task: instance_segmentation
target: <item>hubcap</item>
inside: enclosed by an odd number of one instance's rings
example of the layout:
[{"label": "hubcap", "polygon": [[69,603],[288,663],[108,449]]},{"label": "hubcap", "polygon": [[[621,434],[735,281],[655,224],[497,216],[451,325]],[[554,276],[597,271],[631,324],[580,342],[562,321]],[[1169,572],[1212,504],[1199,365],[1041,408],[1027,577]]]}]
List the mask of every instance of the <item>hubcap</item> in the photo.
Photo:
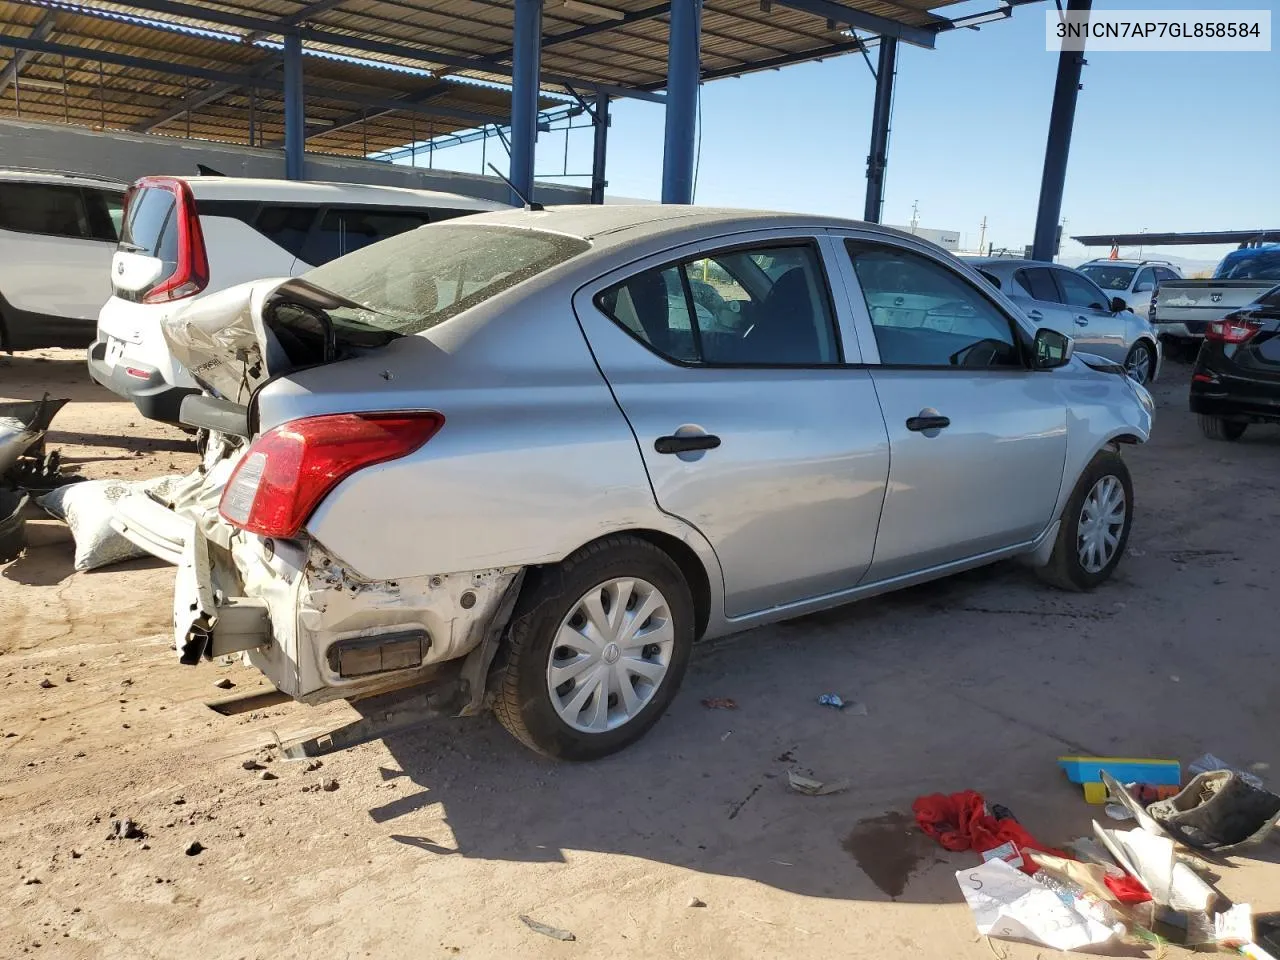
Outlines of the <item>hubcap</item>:
[{"label": "hubcap", "polygon": [[580,732],[599,733],[618,728],[640,713],[656,693],[669,669],[674,645],[674,632],[667,600],[656,587],[641,579],[617,578],[590,589],[571,609],[556,632],[546,672],[547,685],[552,705],[565,723]]},{"label": "hubcap", "polygon": [[1108,475],[1098,480],[1085,498],[1078,524],[1078,554],[1081,565],[1087,572],[1096,574],[1103,570],[1115,556],[1126,519],[1126,506],[1124,488],[1117,476]]},{"label": "hubcap", "polygon": [[1140,346],[1133,350],[1129,356],[1125,365],[1128,376],[1139,384],[1145,385],[1150,378],[1152,366],[1152,355],[1150,349]]}]

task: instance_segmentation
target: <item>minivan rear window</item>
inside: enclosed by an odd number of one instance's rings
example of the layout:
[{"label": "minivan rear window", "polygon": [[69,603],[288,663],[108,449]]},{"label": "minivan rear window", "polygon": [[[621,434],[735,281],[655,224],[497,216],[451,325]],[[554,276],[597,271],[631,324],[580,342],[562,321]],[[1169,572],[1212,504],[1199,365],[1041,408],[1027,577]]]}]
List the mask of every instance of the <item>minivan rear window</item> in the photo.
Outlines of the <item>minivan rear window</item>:
[{"label": "minivan rear window", "polygon": [[591,245],[580,238],[542,231],[485,225],[442,223],[404,233],[306,272],[302,278],[318,287],[360,304],[361,308],[338,308],[328,311],[334,322],[411,334],[425,330],[587,250]]}]

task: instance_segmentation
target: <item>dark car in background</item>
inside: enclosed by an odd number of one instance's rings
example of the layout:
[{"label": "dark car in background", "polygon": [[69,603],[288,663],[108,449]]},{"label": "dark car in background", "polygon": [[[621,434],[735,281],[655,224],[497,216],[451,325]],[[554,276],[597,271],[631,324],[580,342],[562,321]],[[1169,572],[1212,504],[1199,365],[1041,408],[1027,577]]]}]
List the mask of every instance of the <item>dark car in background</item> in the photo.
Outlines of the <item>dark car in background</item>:
[{"label": "dark car in background", "polygon": [[1193,372],[1190,394],[1190,410],[1197,414],[1203,431],[1208,438],[1233,441],[1241,438],[1250,423],[1280,423],[1280,284],[1250,304],[1208,324]]}]

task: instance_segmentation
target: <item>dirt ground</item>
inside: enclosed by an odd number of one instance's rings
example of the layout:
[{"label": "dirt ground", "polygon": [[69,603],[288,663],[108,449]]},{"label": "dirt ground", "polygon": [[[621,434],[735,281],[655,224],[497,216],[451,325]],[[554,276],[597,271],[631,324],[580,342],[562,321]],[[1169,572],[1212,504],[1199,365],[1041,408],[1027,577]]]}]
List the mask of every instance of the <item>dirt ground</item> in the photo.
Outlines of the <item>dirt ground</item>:
[{"label": "dirt ground", "polygon": [[[910,803],[920,794],[974,789],[1011,809],[1034,835],[1055,846],[1087,832],[1094,815],[1054,763],[1065,752],[1192,759],[1209,750],[1278,782],[1275,583],[1280,529],[1280,429],[1255,428],[1237,445],[1203,440],[1185,407],[1188,367],[1168,365],[1153,444],[1126,452],[1135,476],[1138,515],[1127,557],[1113,581],[1089,596],[1054,593],[1013,563],[701,647],[672,710],[642,743],[605,762],[568,767],[531,756],[490,719],[440,722],[324,758],[321,769],[281,759],[263,745],[353,719],[349,706],[283,706],[227,718],[205,703],[263,687],[256,672],[238,665],[179,666],[168,635],[172,568],[148,560],[76,575],[68,532],[52,520],[34,523],[31,550],[0,573],[0,954],[85,958],[490,957],[929,957],[1031,960],[1047,950],[979,939],[952,874],[977,858],[945,852],[913,829]],[[146,476],[190,468],[195,458],[182,434],[153,424],[87,381],[76,353],[52,351],[0,361],[0,397],[72,396],[49,438],[89,476]],[[1220,890],[1260,912],[1280,909],[1279,844],[1221,868]],[[814,798],[787,790],[787,770],[854,783],[846,793]],[[866,704],[866,716],[819,707],[814,698],[831,690]],[[577,942],[561,943],[526,928],[519,914],[574,932]],[[146,838],[108,840],[112,818],[133,818]],[[733,697],[738,710],[706,710],[704,697]],[[275,778],[242,766],[255,757]],[[1156,956],[1114,947],[1111,955]]]}]

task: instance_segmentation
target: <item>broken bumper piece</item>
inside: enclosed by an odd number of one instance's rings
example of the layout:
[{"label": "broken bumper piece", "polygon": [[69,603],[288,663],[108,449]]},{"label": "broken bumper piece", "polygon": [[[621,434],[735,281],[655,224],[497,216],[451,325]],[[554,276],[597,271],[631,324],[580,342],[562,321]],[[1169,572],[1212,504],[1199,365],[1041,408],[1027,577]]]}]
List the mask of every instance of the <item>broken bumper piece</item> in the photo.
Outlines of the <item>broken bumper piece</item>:
[{"label": "broken bumper piece", "polygon": [[174,630],[175,644],[181,663],[195,665],[201,660],[264,646],[272,642],[271,623],[266,600],[228,595],[222,587],[222,581],[235,578],[215,570],[208,543],[202,532],[192,525],[180,559],[174,594]]}]

